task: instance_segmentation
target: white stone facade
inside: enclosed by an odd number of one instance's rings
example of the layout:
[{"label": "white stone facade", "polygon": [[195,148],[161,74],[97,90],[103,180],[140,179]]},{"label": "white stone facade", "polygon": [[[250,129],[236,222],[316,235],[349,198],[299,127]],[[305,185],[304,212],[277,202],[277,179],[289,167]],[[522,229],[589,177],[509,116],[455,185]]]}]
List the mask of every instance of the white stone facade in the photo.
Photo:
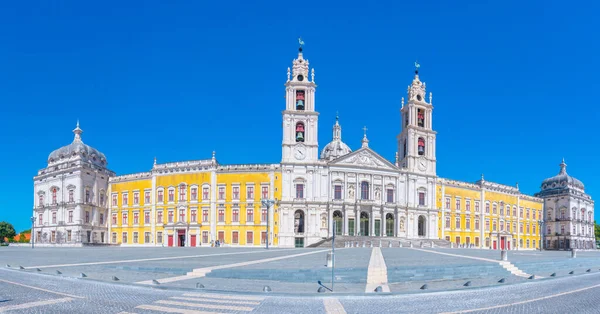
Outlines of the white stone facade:
[{"label": "white stone facade", "polygon": [[297,59],[294,59],[292,77],[288,68],[288,80],[286,84],[286,109],[283,113],[282,167],[282,198],[279,203],[280,215],[280,247],[307,246],[332,235],[336,224],[336,234],[343,235],[385,236],[409,238],[437,239],[438,212],[435,207],[435,188],[436,184],[435,131],[431,130],[432,104],[425,101],[425,84],[420,81],[417,73],[408,90],[408,102],[401,110],[403,125],[398,140],[399,149],[402,153],[402,159],[393,164],[369,148],[366,129],[361,148],[353,152],[341,139],[341,127],[336,117],[332,142],[326,145],[319,160],[318,147],[318,114],[316,110],[314,68],[310,80],[306,77],[309,72],[308,61],[304,59],[301,48]]},{"label": "white stone facade", "polygon": [[34,179],[34,208],[32,217],[34,221],[34,240],[37,245],[81,245],[85,243],[109,243],[107,228],[108,212],[107,208],[108,196],[108,179],[116,174],[106,168],[107,162],[103,154],[82,142],[81,137],[82,131],[77,123],[74,142],[55,151],[50,154],[47,167],[38,171]]}]

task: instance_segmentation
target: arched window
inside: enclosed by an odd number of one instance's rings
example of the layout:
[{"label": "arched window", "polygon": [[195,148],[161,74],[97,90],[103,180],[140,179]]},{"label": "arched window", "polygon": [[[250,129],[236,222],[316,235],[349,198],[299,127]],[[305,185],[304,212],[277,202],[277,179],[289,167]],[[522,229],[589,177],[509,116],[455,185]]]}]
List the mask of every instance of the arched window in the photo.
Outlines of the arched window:
[{"label": "arched window", "polygon": [[420,127],[424,127],[425,125],[424,120],[425,122],[424,115],[424,109],[418,109],[417,112],[417,118],[418,126]]},{"label": "arched window", "polygon": [[54,188],[52,190],[52,204],[56,204],[57,202],[57,190],[58,189]]},{"label": "arched window", "polygon": [[305,91],[303,90],[297,90],[296,93],[296,110],[300,110],[301,111],[305,110]]},{"label": "arched window", "polygon": [[294,229],[296,234],[303,233],[304,233],[304,212],[300,210],[297,210],[294,215]]},{"label": "arched window", "polygon": [[305,128],[303,123],[302,122],[298,122],[296,125],[296,142],[304,142],[305,140]]},{"label": "arched window", "polygon": [[369,198],[369,183],[365,181],[361,182],[361,199],[366,200],[370,199]]},{"label": "arched window", "polygon": [[425,141],[421,136],[418,140],[418,155],[424,155],[425,153]]}]

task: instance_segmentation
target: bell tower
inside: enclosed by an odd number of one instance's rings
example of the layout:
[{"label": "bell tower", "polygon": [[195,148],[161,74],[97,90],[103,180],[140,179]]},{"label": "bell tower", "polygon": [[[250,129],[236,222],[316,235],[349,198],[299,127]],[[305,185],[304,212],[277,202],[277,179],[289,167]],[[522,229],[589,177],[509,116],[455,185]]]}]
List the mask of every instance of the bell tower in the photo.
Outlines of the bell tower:
[{"label": "bell tower", "polygon": [[401,132],[398,136],[398,165],[403,168],[406,168],[409,172],[436,176],[436,132],[432,128],[432,93],[429,94],[429,100],[425,101],[426,91],[426,84],[420,81],[418,72],[420,65],[415,62],[415,75],[413,80],[407,91],[407,103],[402,97],[401,106]]},{"label": "bell tower", "polygon": [[297,58],[293,60],[293,65],[291,70],[287,68],[287,80],[285,84],[286,90],[286,109],[282,112],[283,120],[282,163],[313,163],[318,161],[318,117],[319,113],[315,111],[315,94],[316,86],[314,78],[314,68],[309,72],[309,61],[303,58],[303,41],[299,39],[300,45]]}]

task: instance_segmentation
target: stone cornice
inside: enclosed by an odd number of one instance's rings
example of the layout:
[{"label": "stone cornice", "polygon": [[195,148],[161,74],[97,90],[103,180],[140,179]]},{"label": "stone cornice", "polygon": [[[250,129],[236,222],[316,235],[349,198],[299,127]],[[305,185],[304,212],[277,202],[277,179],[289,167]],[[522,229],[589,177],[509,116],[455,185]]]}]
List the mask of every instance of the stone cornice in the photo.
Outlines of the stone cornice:
[{"label": "stone cornice", "polygon": [[142,172],[140,173],[136,173],[112,177],[109,180],[110,183],[124,182],[137,180],[144,179],[149,179],[153,176],[151,172]]},{"label": "stone cornice", "polygon": [[219,165],[217,168],[217,172],[221,173],[236,172],[257,172],[274,171],[278,171],[281,169],[279,164],[235,164],[233,165]]}]

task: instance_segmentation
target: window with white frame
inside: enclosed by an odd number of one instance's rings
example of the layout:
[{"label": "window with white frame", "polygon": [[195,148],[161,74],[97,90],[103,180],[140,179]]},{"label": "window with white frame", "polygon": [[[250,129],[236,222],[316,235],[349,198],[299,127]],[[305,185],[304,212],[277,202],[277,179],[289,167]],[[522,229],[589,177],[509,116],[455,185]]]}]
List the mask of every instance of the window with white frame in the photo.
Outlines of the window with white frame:
[{"label": "window with white frame", "polygon": [[179,212],[179,222],[185,222],[185,211],[184,209],[180,209]]},{"label": "window with white frame", "polygon": [[246,210],[247,215],[246,220],[249,223],[253,223],[254,219],[253,218],[253,208],[247,207]]},{"label": "window with white frame", "polygon": [[492,225],[493,223],[492,227],[492,231],[497,231],[497,221],[495,220],[493,220]]},{"label": "window with white frame", "polygon": [[134,205],[138,205],[139,203],[139,192],[135,192],[133,193],[134,195]]},{"label": "window with white frame", "polygon": [[73,223],[73,211],[69,211],[68,214],[68,223]]},{"label": "window with white frame", "polygon": [[239,186],[233,186],[232,189],[232,199],[235,200],[239,200],[240,198]]},{"label": "window with white frame", "polygon": [[451,226],[451,220],[450,216],[446,216],[445,219],[445,228],[449,229]]},{"label": "window with white frame", "polygon": [[128,243],[128,239],[127,232],[123,232],[122,235],[122,243],[126,243],[124,244]]},{"label": "window with white frame", "polygon": [[104,223],[104,214],[102,213],[100,213],[99,216],[100,225],[103,225]]},{"label": "window with white frame", "polygon": [[133,232],[133,243],[138,243],[138,232]]},{"label": "window with white frame", "polygon": [[149,211],[145,211],[144,214],[144,224],[150,224],[150,213]]},{"label": "window with white frame", "polygon": [[113,225],[117,225],[117,215],[118,214],[114,213],[112,215],[112,223]]},{"label": "window with white frame", "polygon": [[138,212],[134,212],[133,215],[133,223],[134,225],[138,225],[139,223],[139,214]]},{"label": "window with white frame", "polygon": [[468,213],[470,211],[471,207],[471,201],[469,200],[465,200],[465,209]]},{"label": "window with white frame", "polygon": [[162,243],[163,241],[163,233],[161,232],[157,232],[157,243]]},{"label": "window with white frame", "polygon": [[118,201],[117,197],[118,198],[117,194],[113,194],[112,197],[112,206],[118,206]]},{"label": "window with white frame", "polygon": [[128,204],[128,193],[123,193],[122,196],[122,206],[127,206]]},{"label": "window with white frame", "polygon": [[122,225],[128,225],[128,216],[127,212],[123,212],[122,215]]},{"label": "window with white frame", "polygon": [[196,223],[197,221],[197,211],[196,209],[192,209],[190,213],[190,220],[192,223]]},{"label": "window with white frame", "polygon": [[75,190],[71,189],[68,191],[69,195],[69,202],[72,203],[74,202],[74,191]]},{"label": "window with white frame", "polygon": [[196,187],[192,187],[190,191],[191,196],[191,200],[193,201],[197,201],[198,199],[198,188]]},{"label": "window with white frame", "polygon": [[168,223],[173,223],[174,221],[174,214],[173,210],[169,210],[168,213]]},{"label": "window with white frame", "polygon": [[269,187],[267,186],[262,186],[261,189],[262,189],[261,191],[262,195],[262,199],[268,199],[269,197]]},{"label": "window with white frame", "polygon": [[455,201],[455,209],[456,211],[460,211],[461,209],[461,200],[457,198]]},{"label": "window with white frame", "polygon": [[218,199],[221,200],[225,200],[225,186],[219,186],[218,189]]},{"label": "window with white frame", "polygon": [[239,235],[238,231],[232,231],[232,244],[238,244],[239,242]]},{"label": "window with white frame", "polygon": [[475,211],[478,213],[480,209],[480,203],[479,201],[475,201]]},{"label": "window with white frame", "polygon": [[161,189],[157,191],[157,202],[159,203],[163,203],[164,201],[164,193],[163,195],[164,191]]},{"label": "window with white frame", "polygon": [[[85,203],[91,203],[91,194],[89,189],[87,188],[86,187],[85,194]],[[126,202],[125,205],[127,205]]]},{"label": "window with white frame", "polygon": [[150,237],[150,232],[145,232],[144,235],[144,240],[145,242],[143,243],[149,243],[151,242]]},{"label": "window with white frame", "polygon": [[247,200],[253,200],[254,198],[254,187],[252,186],[248,186],[246,187],[247,191]]},{"label": "window with white frame", "polygon": [[490,203],[488,202],[486,202],[485,207],[485,213],[488,214],[490,213]]},{"label": "window with white frame", "polygon": [[146,204],[150,204],[151,202],[151,195],[150,191],[145,191],[145,198],[144,203]]},{"label": "window with white frame", "polygon": [[209,194],[209,188],[207,187],[203,187],[203,200],[205,200],[205,201],[210,199]]},{"label": "window with white frame", "polygon": [[471,229],[470,218],[466,218],[465,221],[465,228],[466,230],[470,230]]},{"label": "window with white frame", "polygon": [[168,193],[168,202],[174,202],[174,196],[175,192],[174,188],[169,188]]},{"label": "window with white frame", "polygon": [[304,184],[302,183],[296,183],[296,198],[299,199],[304,199]]},{"label": "window with white frame", "polygon": [[342,185],[338,184],[334,185],[334,199],[339,200],[343,199],[342,198]]},{"label": "window with white frame", "polygon": [[267,209],[265,208],[266,209],[262,209],[261,212],[261,222],[266,222],[267,220]]},{"label": "window with white frame", "polygon": [[460,217],[455,217],[455,227],[456,229],[460,229]]},{"label": "window with white frame", "polygon": [[425,193],[424,191],[420,191],[418,194],[419,200],[419,205],[421,206],[425,206]]},{"label": "window with white frame", "polygon": [[480,228],[480,220],[476,218],[475,221],[475,230],[479,230]]},{"label": "window with white frame", "polygon": [[56,212],[52,212],[52,224],[56,224],[56,220],[57,214]]},{"label": "window with white frame", "polygon": [[450,204],[451,202],[451,198],[450,197],[446,197],[445,200],[445,208],[447,209],[451,209]]},{"label": "window with white frame", "polygon": [[179,201],[184,202],[182,201],[186,201],[186,186],[183,184],[182,183],[179,187]]},{"label": "window with white frame", "polygon": [[89,211],[85,211],[85,223],[89,223],[90,221],[90,213]]},{"label": "window with white frame", "polygon": [[162,211],[157,211],[157,223],[159,224],[163,224],[163,211],[161,210]]},{"label": "window with white frame", "polygon": [[208,209],[203,209],[202,214],[202,221],[205,222],[209,222],[209,213]]},{"label": "window with white frame", "polygon": [[218,222],[225,222],[225,209],[221,206],[218,210]]},{"label": "window with white frame", "polygon": [[239,209],[237,208],[233,208],[232,211],[232,222],[239,222]]}]

